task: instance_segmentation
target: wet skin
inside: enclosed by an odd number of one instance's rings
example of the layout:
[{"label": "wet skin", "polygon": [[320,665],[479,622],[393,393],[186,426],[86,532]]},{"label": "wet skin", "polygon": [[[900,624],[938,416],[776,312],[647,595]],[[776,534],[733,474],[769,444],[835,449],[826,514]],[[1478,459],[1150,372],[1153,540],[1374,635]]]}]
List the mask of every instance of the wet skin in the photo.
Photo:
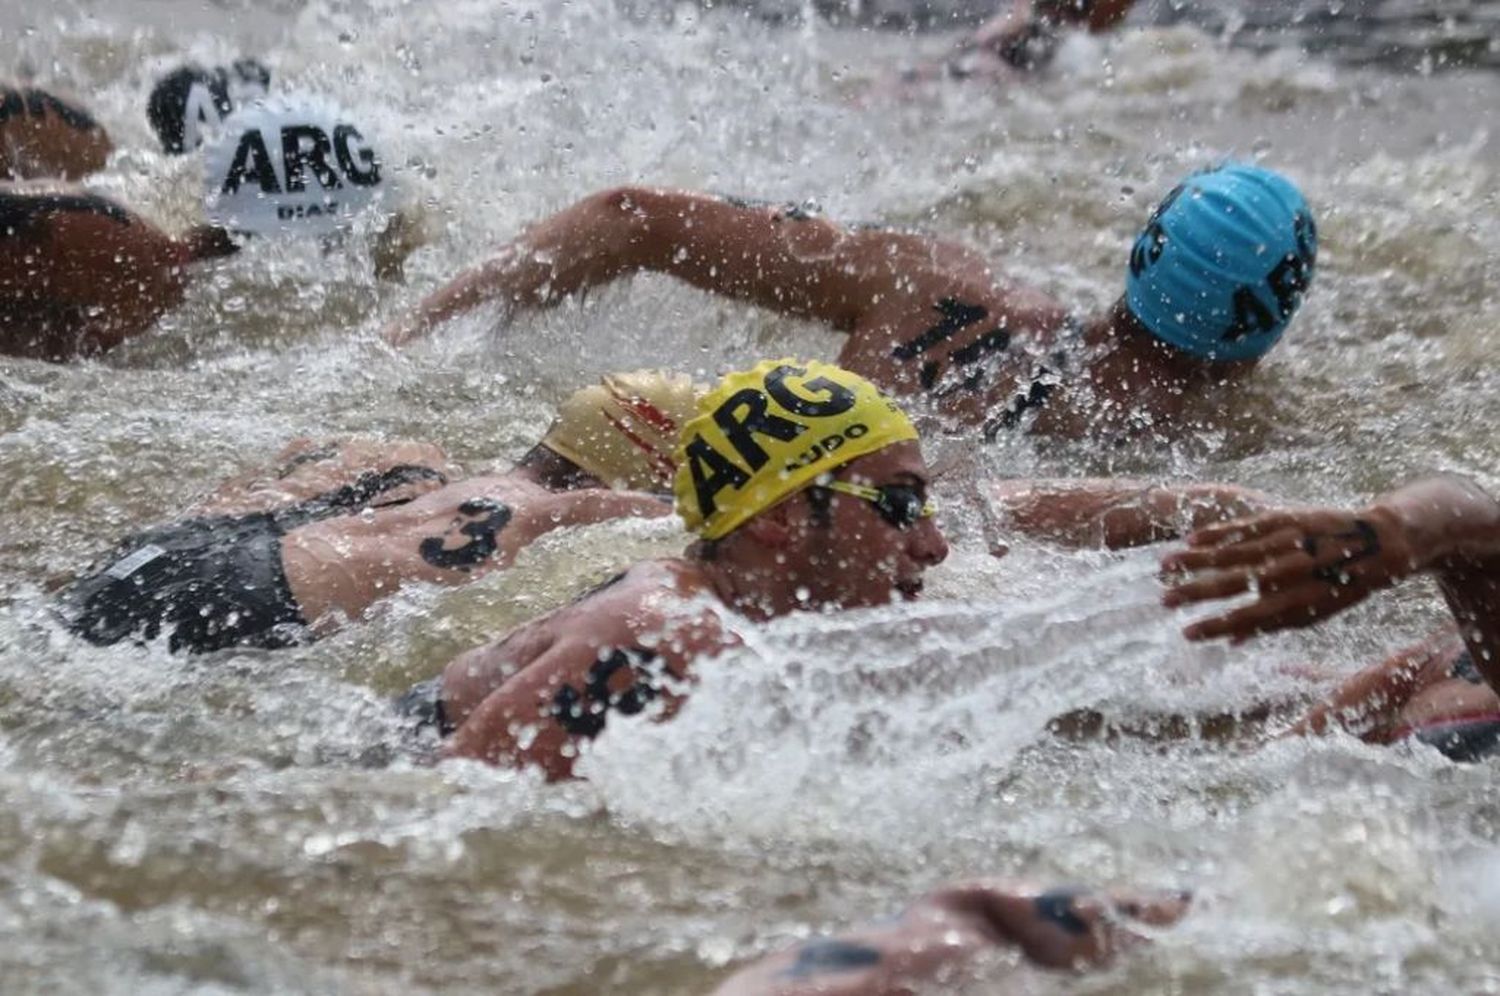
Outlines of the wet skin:
[{"label": "wet skin", "polygon": [[992,985],[1013,972],[975,974],[984,955],[1017,947],[1029,963],[1046,968],[1080,970],[1108,965],[1120,951],[1143,940],[1131,925],[1169,927],[1185,914],[1190,898],[1186,893],[1106,893],[1080,889],[1034,890],[1008,883],[980,882],[950,886],[923,898],[892,921],[829,938],[818,938],[791,950],[769,956],[732,976],[715,991],[715,996],[898,996],[980,980]]},{"label": "wet skin", "polygon": [[670,274],[706,291],[752,302],[778,312],[818,320],[849,334],[838,363],[899,395],[924,396],[953,422],[992,433],[1022,427],[1045,434],[1118,436],[1173,422],[1193,395],[1216,390],[1247,373],[1254,361],[1212,364],[1171,349],[1138,328],[1120,303],[1074,328],[1064,305],[1036,289],[1010,283],[976,252],[950,242],[916,234],[838,225],[804,211],[699,193],[631,187],[604,191],[534,225],[490,260],[428,297],[412,315],[388,327],[383,335],[394,345],[409,341],[463,310],[497,299],[515,310],[550,307],[578,292],[642,270]]},{"label": "wet skin", "polygon": [[[541,768],[552,779],[571,777],[579,743],[600,733],[610,712],[635,713],[649,701],[656,719],[669,718],[690,691],[691,677],[704,660],[739,642],[724,612],[761,620],[800,610],[826,610],[884,604],[897,597],[916,597],[925,571],[945,559],[948,547],[934,519],[925,518],[904,529],[893,526],[866,500],[832,492],[825,520],[800,491],[751,519],[723,540],[712,560],[693,555],[638,565],[611,584],[457,658],[444,670],[441,695],[447,718],[457,729],[444,748],[447,755]],[[925,491],[929,474],[916,443],[899,443],[850,462],[838,470],[838,477],[867,485],[903,484]]]}]

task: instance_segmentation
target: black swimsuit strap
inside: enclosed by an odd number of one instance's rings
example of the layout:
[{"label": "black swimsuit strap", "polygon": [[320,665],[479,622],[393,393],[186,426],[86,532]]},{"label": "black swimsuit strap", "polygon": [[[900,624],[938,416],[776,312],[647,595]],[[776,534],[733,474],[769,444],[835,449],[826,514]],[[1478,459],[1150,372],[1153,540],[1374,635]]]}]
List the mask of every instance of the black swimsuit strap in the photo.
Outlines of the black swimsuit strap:
[{"label": "black swimsuit strap", "polygon": [[[401,486],[422,481],[435,481],[442,485],[448,483],[446,476],[431,467],[404,464],[394,466],[382,472],[370,471],[361,474],[355,481],[275,513],[276,524],[285,531],[316,521],[354,513],[375,504],[374,499]],[[386,506],[406,503],[409,499],[381,503]]]},{"label": "black swimsuit strap", "polygon": [[100,215],[127,227],[132,221],[131,215],[115,203],[97,195],[87,194],[22,194],[0,191],[0,236],[25,234],[55,215],[66,213],[86,213]]},{"label": "black swimsuit strap", "polygon": [[73,102],[62,99],[47,91],[30,87],[22,88],[0,87],[0,124],[12,118],[27,115],[35,118],[45,116],[49,110],[74,130],[85,131],[97,129],[99,124],[87,111]]}]

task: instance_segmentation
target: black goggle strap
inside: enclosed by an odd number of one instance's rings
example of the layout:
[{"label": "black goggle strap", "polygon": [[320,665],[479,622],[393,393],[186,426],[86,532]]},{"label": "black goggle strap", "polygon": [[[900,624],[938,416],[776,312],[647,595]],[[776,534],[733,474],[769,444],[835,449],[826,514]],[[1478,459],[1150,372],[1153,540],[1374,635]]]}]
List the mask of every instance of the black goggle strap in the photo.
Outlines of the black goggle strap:
[{"label": "black goggle strap", "polygon": [[936,504],[929,499],[924,502],[915,487],[902,484],[888,484],[877,488],[831,479],[826,481],[819,479],[818,487],[860,498],[871,503],[888,523],[899,528],[907,528],[923,518],[930,517],[936,513]]}]

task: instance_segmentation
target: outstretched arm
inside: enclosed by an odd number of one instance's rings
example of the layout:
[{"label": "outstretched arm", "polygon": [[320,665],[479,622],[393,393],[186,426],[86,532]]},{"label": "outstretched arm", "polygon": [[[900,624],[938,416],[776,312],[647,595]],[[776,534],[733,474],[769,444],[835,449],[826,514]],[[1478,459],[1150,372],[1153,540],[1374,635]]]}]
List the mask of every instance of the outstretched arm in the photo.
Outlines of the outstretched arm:
[{"label": "outstretched arm", "polygon": [[1342,729],[1366,740],[1384,742],[1402,710],[1417,691],[1446,676],[1446,668],[1462,645],[1453,634],[1442,634],[1400,651],[1385,660],[1361,670],[1344,681],[1323,701],[1314,706],[1303,718],[1286,732],[1290,735],[1322,734],[1333,728]]},{"label": "outstretched arm", "polygon": [[1142,940],[1131,925],[1169,926],[1184,916],[1190,897],[1181,892],[1134,895],[1100,893],[1077,889],[1036,890],[1001,882],[981,881],[950,886],[925,897],[892,922],[834,937],[813,939],[794,949],[769,956],[732,976],[715,992],[715,996],[896,996],[939,986],[946,988],[969,980],[974,962],[989,952],[1017,948],[1029,962],[1046,968],[1078,970],[1107,965],[1119,950]]},{"label": "outstretched arm", "polygon": [[1430,572],[1437,578],[1476,664],[1492,688],[1500,689],[1500,504],[1471,481],[1451,475],[1418,481],[1381,497],[1358,513],[1327,509],[1273,512],[1201,530],[1189,538],[1189,548],[1166,557],[1163,568],[1184,576],[1165,593],[1164,602],[1172,606],[1232,597],[1254,589],[1259,597],[1245,606],[1192,624],[1184,632],[1191,640],[1227,636],[1239,642],[1256,633],[1312,625],[1417,572]]},{"label": "outstretched arm", "polygon": [[1073,547],[1128,548],[1172,539],[1208,525],[1253,514],[1272,505],[1270,497],[1252,489],[1221,483],[1156,484],[1132,479],[1044,479],[991,482],[983,487],[999,532],[1021,534]]},{"label": "outstretched arm", "polygon": [[1057,31],[1063,27],[1081,27],[1092,33],[1103,33],[1116,27],[1134,6],[1135,0],[1014,0],[1010,5],[978,28],[961,43],[960,52],[985,52],[1013,70],[1031,71],[1040,68],[1047,62],[1056,46]]},{"label": "outstretched arm", "polygon": [[494,300],[518,309],[547,308],[574,294],[641,270],[669,274],[710,292],[751,302],[782,312],[823,321],[840,330],[851,330],[869,310],[893,296],[914,293],[913,276],[931,270],[988,280],[984,260],[964,248],[922,236],[882,231],[846,229],[794,207],[769,207],[715,195],[627,186],[598,193],[534,225],[485,264],[467,272],[423,301],[413,314],[386,329],[385,340],[399,346],[462,312]]}]

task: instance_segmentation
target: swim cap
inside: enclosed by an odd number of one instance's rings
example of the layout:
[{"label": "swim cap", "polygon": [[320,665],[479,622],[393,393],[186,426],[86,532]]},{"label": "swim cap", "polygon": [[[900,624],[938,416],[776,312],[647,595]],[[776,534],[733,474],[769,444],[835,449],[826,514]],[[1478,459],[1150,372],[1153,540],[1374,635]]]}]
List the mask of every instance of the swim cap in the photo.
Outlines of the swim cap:
[{"label": "swim cap", "polygon": [[752,517],[846,463],[899,442],[918,439],[917,432],[903,411],[870,382],[841,368],[821,362],[786,359],[762,362],[750,371],[729,374],[699,402],[699,414],[684,427],[676,458],[675,505],[687,528],[707,539],[719,539]]},{"label": "swim cap", "polygon": [[238,109],[223,121],[222,132],[207,151],[205,207],[209,220],[231,231],[255,234],[323,235],[342,227],[374,203],[383,190],[381,162],[365,133],[353,124],[348,114],[329,104],[311,99],[277,99]]},{"label": "swim cap", "polygon": [[1277,342],[1297,309],[1313,276],[1318,238],[1312,212],[1297,187],[1279,173],[1248,164],[1231,163],[1188,177],[1161,202],[1131,250],[1125,298],[1130,311],[1155,337],[1192,355],[1219,362],[1260,357]]},{"label": "swim cap", "polygon": [[612,487],[651,491],[670,490],[677,465],[673,457],[682,424],[695,414],[697,399],[705,391],[686,376],[645,370],[604,376],[600,383],[576,391],[559,406],[556,419],[540,443]]},{"label": "swim cap", "polygon": [[205,132],[217,126],[233,109],[235,104],[267,93],[271,71],[254,59],[240,59],[229,70],[222,67],[209,70],[190,62],[157,79],[148,100],[147,117],[166,153],[177,154],[189,153],[203,143]]}]

